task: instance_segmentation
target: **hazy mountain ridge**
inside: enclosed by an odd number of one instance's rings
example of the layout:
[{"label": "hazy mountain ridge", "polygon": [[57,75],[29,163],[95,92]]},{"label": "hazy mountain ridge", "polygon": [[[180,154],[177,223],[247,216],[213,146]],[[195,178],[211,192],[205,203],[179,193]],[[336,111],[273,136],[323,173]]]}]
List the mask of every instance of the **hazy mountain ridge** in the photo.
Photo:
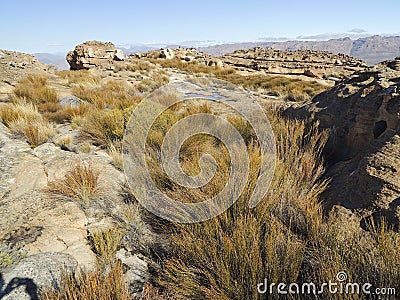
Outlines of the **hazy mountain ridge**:
[{"label": "hazy mountain ridge", "polygon": [[42,63],[56,66],[59,70],[65,70],[69,69],[69,66],[66,60],[66,53],[65,53],[59,52],[61,53],[34,53],[33,55]]},{"label": "hazy mountain ridge", "polygon": [[199,47],[198,50],[210,54],[220,56],[238,50],[244,50],[256,47],[270,47],[282,50],[323,50],[331,52],[335,54],[341,53],[353,56],[365,60],[370,65],[383,61],[394,58],[400,55],[400,36],[392,36],[386,37],[377,35],[355,40],[348,38],[332,39],[325,41],[298,41],[276,42],[254,42],[240,43],[224,44],[206,47]]}]

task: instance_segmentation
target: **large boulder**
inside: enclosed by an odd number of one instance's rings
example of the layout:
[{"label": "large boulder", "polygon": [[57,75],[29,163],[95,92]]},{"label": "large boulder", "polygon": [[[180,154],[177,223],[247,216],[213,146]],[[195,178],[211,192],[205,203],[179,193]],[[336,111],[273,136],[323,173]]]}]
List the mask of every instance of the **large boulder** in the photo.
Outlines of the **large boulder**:
[{"label": "large boulder", "polygon": [[400,79],[400,59],[384,62],[368,69],[354,74],[331,89],[318,95],[310,103],[290,107],[283,113],[289,117],[314,119],[319,121],[321,128],[330,128],[330,136],[325,151],[329,164],[327,175],[332,181],[323,199],[328,206],[341,205],[358,213],[364,224],[368,217],[372,216],[378,222],[383,216],[393,227],[398,227],[400,223]]},{"label": "large boulder", "polygon": [[82,44],[76,46],[74,50],[69,52],[66,58],[71,70],[90,69],[99,66],[107,69],[108,68],[112,69],[114,61],[120,61],[126,59],[122,51],[118,49],[116,49],[114,44],[110,42],[89,41]]}]

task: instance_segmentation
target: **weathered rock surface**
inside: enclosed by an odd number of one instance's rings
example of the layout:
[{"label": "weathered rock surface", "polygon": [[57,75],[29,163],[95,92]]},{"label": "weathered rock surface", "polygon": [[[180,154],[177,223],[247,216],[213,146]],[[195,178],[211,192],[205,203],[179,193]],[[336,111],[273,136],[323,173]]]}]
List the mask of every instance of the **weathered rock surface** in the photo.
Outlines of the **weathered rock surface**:
[{"label": "weathered rock surface", "polygon": [[62,274],[75,272],[77,268],[77,264],[71,255],[60,253],[42,253],[40,254],[33,255],[20,261],[18,265],[0,275],[0,298],[6,300],[30,300],[39,299],[38,294],[39,296],[40,289],[45,288],[49,289],[56,288],[60,285]]},{"label": "weathered rock surface", "polygon": [[[93,270],[96,266],[96,256],[93,252],[88,239],[89,234],[113,227],[124,227],[128,229],[120,246],[122,255],[117,257],[126,267],[126,280],[130,285],[132,293],[138,295],[142,292],[144,284],[149,278],[146,261],[143,255],[139,257],[137,253],[148,253],[148,247],[154,243],[155,236],[147,225],[142,222],[138,207],[127,203],[126,197],[130,197],[124,189],[124,174],[111,165],[112,159],[108,154],[98,148],[88,153],[67,151],[49,142],[39,146],[32,150],[27,143],[12,135],[4,125],[0,122],[0,217],[0,253],[9,260],[6,268],[0,266],[0,273],[3,279],[0,283],[0,295],[10,299],[28,299],[40,289],[57,285],[64,265],[72,270]],[[48,182],[61,179],[78,161],[92,164],[100,172],[99,181],[99,195],[87,205],[69,197],[50,193],[48,189]],[[61,131],[68,131],[68,124]],[[80,137],[71,133],[76,139]]]},{"label": "weathered rock surface", "polygon": [[66,58],[71,70],[88,69],[93,68],[97,66],[101,66],[107,69],[113,69],[113,61],[121,61],[125,59],[125,57],[122,51],[115,48],[114,44],[110,42],[89,41],[82,44],[76,46],[74,50],[68,53]]},{"label": "weathered rock surface", "polygon": [[326,51],[304,50],[295,50],[295,51],[256,47],[248,50],[237,50],[231,54],[227,54],[221,57],[221,59],[225,65],[241,71],[251,70],[256,71],[262,71],[268,74],[283,75],[304,75],[316,78],[327,78],[331,77],[340,78],[351,74],[356,71],[363,70],[366,66],[362,60],[343,54],[333,54]]},{"label": "weathered rock surface", "polygon": [[142,291],[143,291],[144,283],[148,280],[150,276],[148,268],[148,264],[143,256],[135,254],[133,255],[124,249],[122,249],[117,252],[116,256],[121,262],[128,270],[125,275],[125,281],[129,287],[130,291],[133,296],[139,296]]},{"label": "weathered rock surface", "polygon": [[321,128],[330,128],[330,137],[325,151],[331,164],[327,176],[333,178],[330,187],[323,197],[328,206],[338,204],[358,212],[361,217],[373,216],[377,220],[384,216],[393,226],[398,227],[400,223],[400,100],[400,70],[399,66],[400,58],[379,64],[362,72],[358,72],[329,90],[317,96],[308,104],[298,107],[292,107],[286,110],[285,114],[293,117],[310,118],[319,120]]}]

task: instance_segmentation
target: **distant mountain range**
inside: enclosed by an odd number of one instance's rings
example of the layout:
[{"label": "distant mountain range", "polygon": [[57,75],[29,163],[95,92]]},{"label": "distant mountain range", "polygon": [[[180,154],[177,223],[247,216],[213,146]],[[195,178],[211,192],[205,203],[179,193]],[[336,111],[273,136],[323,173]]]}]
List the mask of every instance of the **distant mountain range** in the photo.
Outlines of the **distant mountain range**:
[{"label": "distant mountain range", "polygon": [[251,42],[226,44],[204,47],[199,47],[198,50],[212,55],[218,56],[238,50],[244,50],[256,47],[270,47],[282,50],[323,50],[331,52],[335,54],[341,53],[353,56],[364,60],[367,64],[372,65],[385,60],[392,59],[400,55],[400,36],[382,36],[377,35],[353,40],[349,38],[332,39],[325,41],[299,41],[273,42]]},{"label": "distant mountain range", "polygon": [[[332,39],[325,41],[302,41],[298,40],[281,42],[250,42],[223,44],[208,46],[204,47],[196,46],[202,43],[197,42],[192,46],[198,50],[215,56],[219,56],[239,50],[244,50],[256,47],[270,47],[282,50],[324,50],[336,54],[341,53],[353,56],[364,60],[367,64],[372,65],[385,60],[392,59],[400,55],[400,36],[384,36],[376,35],[353,40],[348,37],[337,39]],[[68,69],[69,67],[65,59],[67,53],[35,53],[35,55],[40,62],[54,65],[59,69]],[[133,45],[128,48],[120,48],[127,54],[138,52],[145,52],[157,49],[154,45]],[[191,47],[190,42],[184,42],[180,45],[186,47]],[[166,45],[165,48],[177,48],[179,45]]]},{"label": "distant mountain range", "polygon": [[69,65],[66,60],[66,53],[60,52],[58,53],[33,53],[33,54],[40,62],[56,66],[59,70],[67,70],[69,69]]}]

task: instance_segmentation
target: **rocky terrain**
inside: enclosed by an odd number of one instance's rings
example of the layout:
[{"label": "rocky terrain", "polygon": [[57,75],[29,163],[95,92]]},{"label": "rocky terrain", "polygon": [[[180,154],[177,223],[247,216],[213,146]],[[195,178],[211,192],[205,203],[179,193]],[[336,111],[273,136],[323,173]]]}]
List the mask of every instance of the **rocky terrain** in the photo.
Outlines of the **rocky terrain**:
[{"label": "rocky terrain", "polygon": [[216,66],[222,68],[224,63],[219,59],[205,53],[200,52],[193,48],[184,48],[180,47],[175,49],[169,48],[157,50],[154,50],[146,52],[133,53],[129,56],[136,58],[166,59],[177,59],[186,62],[196,62],[208,66]]},{"label": "rocky terrain", "polygon": [[327,51],[336,54],[340,53],[353,56],[365,61],[370,65],[376,64],[385,60],[392,59],[400,55],[400,37],[396,36],[385,37],[377,35],[355,40],[349,38],[331,39],[327,41],[297,41],[275,42],[265,42],[226,44],[198,48],[198,50],[213,55],[219,56],[239,50],[244,50],[256,47],[270,47],[282,50],[318,50]]},{"label": "rocky terrain", "polygon": [[317,79],[325,79],[336,80],[366,67],[364,62],[351,56],[340,54],[335,55],[324,51],[298,50],[299,51],[285,51],[267,48],[255,48],[247,50],[238,50],[231,54],[227,54],[219,58],[200,52],[193,48],[181,48],[173,49],[169,48],[140,53],[134,53],[127,57],[120,56],[119,59],[115,56],[118,50],[111,43],[91,42],[87,42],[79,45],[67,55],[67,60],[70,64],[71,70],[78,69],[87,69],[99,66],[104,69],[113,70],[117,65],[122,66],[125,64],[117,61],[125,61],[129,64],[130,59],[178,60],[187,63],[193,63],[225,69],[229,68],[247,73],[253,73],[275,75],[305,76]]},{"label": "rocky terrain", "polygon": [[[280,96],[260,96],[255,98],[264,108],[283,107],[283,115],[289,119],[318,120],[320,128],[331,130],[324,150],[327,171],[319,178],[323,168],[313,171],[313,151],[296,152],[296,141],[287,139],[285,149],[293,156],[280,158],[282,182],[275,186],[280,201],[288,196],[288,200],[259,215],[263,234],[251,231],[236,232],[233,241],[243,236],[251,236],[249,244],[234,249],[225,256],[234,258],[238,250],[247,252],[256,238],[266,235],[265,217],[272,217],[278,228],[286,226],[301,238],[283,233],[276,236],[284,241],[270,252],[278,253],[286,243],[295,248],[309,235],[323,243],[325,231],[309,229],[308,219],[317,218],[318,227],[323,223],[303,201],[315,198],[313,187],[320,189],[319,179],[330,179],[330,185],[321,195],[326,214],[338,214],[340,239],[354,233],[354,239],[366,241],[367,217],[372,216],[378,224],[383,216],[395,231],[400,225],[400,59],[390,60],[369,68],[360,60],[347,55],[308,50],[286,51],[264,48],[237,51],[217,58],[190,48],[164,49],[124,56],[112,43],[92,41],[77,46],[66,56],[72,71],[56,72],[53,68],[37,62],[33,56],[0,50],[0,84],[2,99],[1,107],[12,116],[11,121],[4,118],[0,125],[0,299],[35,299],[40,290],[58,288],[65,274],[78,274],[95,270],[107,259],[119,261],[131,296],[138,300],[146,294],[146,288],[163,266],[172,267],[172,274],[189,274],[190,280],[202,272],[189,265],[190,274],[185,268],[183,254],[178,261],[162,261],[174,253],[169,247],[168,234],[160,229],[165,224],[143,212],[127,187],[119,150],[127,119],[135,105],[150,93],[169,81],[191,79],[201,76],[217,77],[220,71],[225,76],[233,73],[236,79],[248,79],[263,73],[261,80],[271,80],[267,75],[305,76],[310,80],[335,77],[336,85],[307,102],[295,103]],[[6,108],[20,109],[14,88],[20,80],[30,74],[37,76],[46,93],[31,99],[39,109],[27,105],[14,116]],[[91,167],[88,180],[96,181],[95,192],[89,181],[85,187],[94,195],[76,195],[69,188],[75,181],[63,182],[75,171],[81,180]],[[22,130],[15,129],[26,125],[20,118],[28,110],[37,125],[47,121],[52,133],[41,140],[34,139],[40,132],[31,126]],[[281,120],[283,128],[276,136],[277,140],[286,133],[305,130],[305,125]],[[223,234],[205,236],[205,242],[194,248],[192,255],[201,253],[196,247],[220,245],[212,239]],[[221,250],[228,251],[233,244],[227,232],[219,242],[224,245]],[[197,242],[196,235],[205,233],[195,228],[193,235],[184,236],[192,246]],[[111,246],[96,247],[96,237],[100,234]],[[202,292],[210,284],[183,281],[183,285],[189,287],[200,284]],[[311,136],[300,137],[301,148],[313,143]],[[256,245],[272,245],[276,238],[272,235]],[[218,224],[204,222],[198,225],[215,228]],[[147,293],[147,299],[160,299],[157,294]],[[236,219],[222,221],[234,223],[235,230],[246,223],[236,225]],[[181,284],[180,279],[173,282],[173,289]],[[328,240],[321,251],[332,246]],[[215,250],[214,259],[222,262]],[[311,246],[311,255],[319,256]],[[304,180],[308,176],[312,179],[311,184]],[[194,258],[193,264],[203,262]],[[304,254],[306,246],[298,250]],[[283,179],[294,175],[288,182]],[[314,132],[318,140],[323,137]],[[310,82],[300,81],[301,86]]]},{"label": "rocky terrain", "polygon": [[400,221],[400,98],[400,58],[384,62],[361,72],[357,72],[331,89],[317,96],[309,103],[299,107],[295,106],[286,110],[286,114],[294,117],[311,118],[319,121],[321,127],[331,129],[330,138],[326,147],[325,151],[331,165],[328,170],[327,176],[332,179],[330,187],[324,195],[324,199],[328,205],[341,205],[358,213],[361,218],[373,215],[378,222],[382,216],[386,218],[392,226],[399,227]]},{"label": "rocky terrain", "polygon": [[93,68],[99,65],[108,65],[112,66],[113,61],[120,61],[124,60],[125,56],[121,50],[115,48],[114,44],[110,43],[104,43],[96,41],[90,41],[76,46],[74,50],[69,52],[66,59],[70,66],[70,70],[88,69]]},{"label": "rocky terrain", "polygon": [[341,54],[335,55],[325,51],[301,50],[290,51],[288,50],[280,50],[269,48],[262,48],[259,47],[247,50],[238,50],[230,54],[226,54],[220,58],[225,66],[232,67],[241,71],[251,70],[262,71],[267,74],[278,75],[304,75],[316,78],[341,78],[351,74],[356,71],[363,70],[366,66],[363,61],[347,55]]},{"label": "rocky terrain", "polygon": [[38,61],[37,58],[31,55],[12,51],[2,50],[0,52],[0,101],[6,99],[10,93],[12,93],[13,88],[18,81],[30,73],[45,73],[49,71],[53,71],[56,69],[54,67],[44,64]]}]

